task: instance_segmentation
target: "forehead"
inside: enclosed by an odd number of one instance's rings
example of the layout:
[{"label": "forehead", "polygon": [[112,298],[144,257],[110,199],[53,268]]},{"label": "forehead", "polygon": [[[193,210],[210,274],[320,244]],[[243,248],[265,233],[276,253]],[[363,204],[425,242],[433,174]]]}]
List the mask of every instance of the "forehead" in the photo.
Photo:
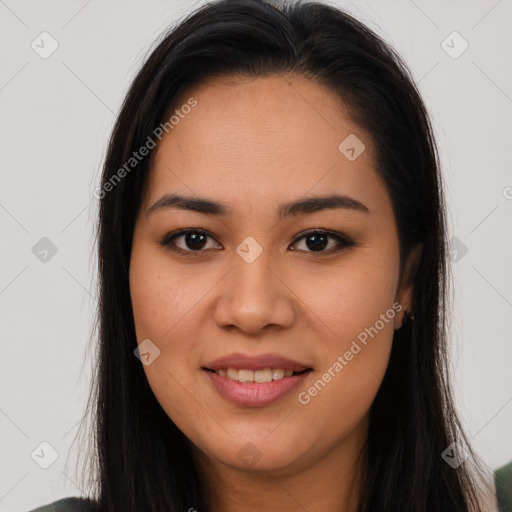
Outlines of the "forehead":
[{"label": "forehead", "polygon": [[158,194],[175,191],[202,196],[221,197],[234,204],[260,201],[280,203],[288,196],[293,198],[311,193],[326,194],[335,190],[355,196],[374,196],[374,201],[385,192],[376,172],[373,144],[366,132],[350,119],[348,109],[333,91],[304,77],[293,75],[273,75],[268,77],[248,78],[227,77],[204,83],[186,93],[176,107],[180,114],[180,108],[192,97],[198,104],[191,109],[183,109],[172,128],[163,138],[157,149],[149,179],[148,200],[154,199]]}]

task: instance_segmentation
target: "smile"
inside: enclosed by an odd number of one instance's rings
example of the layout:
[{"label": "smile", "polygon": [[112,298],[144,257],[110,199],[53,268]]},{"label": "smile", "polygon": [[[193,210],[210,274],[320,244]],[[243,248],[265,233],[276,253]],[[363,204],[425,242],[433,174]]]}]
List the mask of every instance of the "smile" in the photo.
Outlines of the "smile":
[{"label": "smile", "polygon": [[[255,371],[246,369],[208,370],[203,368],[203,372],[216,392],[224,399],[233,404],[242,407],[262,407],[270,405],[284,399],[302,384],[313,370],[307,369],[296,373],[292,370],[276,369],[269,368]],[[273,378],[274,374],[277,378]]]},{"label": "smile", "polygon": [[251,382],[264,383],[282,379],[303,372],[295,372],[292,370],[287,370],[279,368],[267,368],[259,370],[229,368],[227,369],[220,369],[215,371],[216,374],[222,377],[226,377],[229,379],[241,382]]}]

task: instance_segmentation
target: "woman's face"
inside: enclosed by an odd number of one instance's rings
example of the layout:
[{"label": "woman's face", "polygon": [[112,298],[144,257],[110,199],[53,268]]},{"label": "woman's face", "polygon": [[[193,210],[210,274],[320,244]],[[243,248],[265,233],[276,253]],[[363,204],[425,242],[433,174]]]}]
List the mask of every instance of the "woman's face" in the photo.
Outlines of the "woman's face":
[{"label": "woman's face", "polygon": [[[410,308],[412,290],[406,279],[399,283],[399,240],[390,199],[376,172],[374,144],[367,134],[349,118],[338,98],[329,90],[303,77],[277,75],[264,78],[208,82],[193,90],[183,103],[192,97],[198,102],[193,108],[183,108],[157,149],[146,195],[135,226],[130,267],[130,285],[137,339],[149,384],[163,409],[194,445],[201,458],[239,468],[273,470],[277,474],[301,469],[333,456],[354,456],[361,447],[367,427],[368,412],[386,371],[395,327],[401,326],[404,310]],[[172,200],[171,195],[189,196],[191,202]],[[338,195],[322,205],[314,200]],[[218,203],[216,207],[191,200]],[[172,235],[186,228],[190,234]]]}]

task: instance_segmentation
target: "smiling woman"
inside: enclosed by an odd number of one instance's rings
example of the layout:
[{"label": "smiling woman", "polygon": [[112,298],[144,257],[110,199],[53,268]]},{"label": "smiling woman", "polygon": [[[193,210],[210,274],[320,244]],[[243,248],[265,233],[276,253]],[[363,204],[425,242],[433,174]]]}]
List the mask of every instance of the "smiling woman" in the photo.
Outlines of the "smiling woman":
[{"label": "smiling woman", "polygon": [[[97,486],[94,492],[98,510],[106,512],[190,510],[217,512],[272,510],[416,512],[486,511],[484,475],[464,436],[453,405],[446,367],[447,266],[444,199],[436,149],[426,110],[402,59],[367,27],[340,10],[316,3],[297,3],[278,6],[260,0],[216,1],[199,9],[170,31],[149,57],[130,88],[112,136],[102,178],[99,235],[101,301],[99,367],[90,403],[96,412]],[[159,142],[108,190],[105,186],[158,129]]]}]

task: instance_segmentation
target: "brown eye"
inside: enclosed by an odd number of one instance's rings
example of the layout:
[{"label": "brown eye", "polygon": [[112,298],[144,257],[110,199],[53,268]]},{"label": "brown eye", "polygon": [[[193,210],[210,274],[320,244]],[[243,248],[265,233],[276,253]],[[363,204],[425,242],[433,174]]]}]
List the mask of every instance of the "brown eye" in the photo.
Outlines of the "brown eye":
[{"label": "brown eye", "polygon": [[[295,246],[298,242],[298,241],[304,239],[304,245],[307,249],[299,249],[297,250],[308,252],[331,253],[342,249],[342,248],[354,245],[353,241],[349,239],[345,236],[338,233],[334,233],[325,231],[316,231],[311,231],[298,238],[294,243]],[[328,246],[329,248],[325,250]]]},{"label": "brown eye", "polygon": [[[197,252],[205,252],[203,249],[207,248],[208,238],[213,238],[206,231],[199,229],[191,229],[187,230],[182,230],[171,235],[167,235],[161,242],[162,245],[176,251],[192,253]],[[179,244],[175,241],[180,240]]]}]

